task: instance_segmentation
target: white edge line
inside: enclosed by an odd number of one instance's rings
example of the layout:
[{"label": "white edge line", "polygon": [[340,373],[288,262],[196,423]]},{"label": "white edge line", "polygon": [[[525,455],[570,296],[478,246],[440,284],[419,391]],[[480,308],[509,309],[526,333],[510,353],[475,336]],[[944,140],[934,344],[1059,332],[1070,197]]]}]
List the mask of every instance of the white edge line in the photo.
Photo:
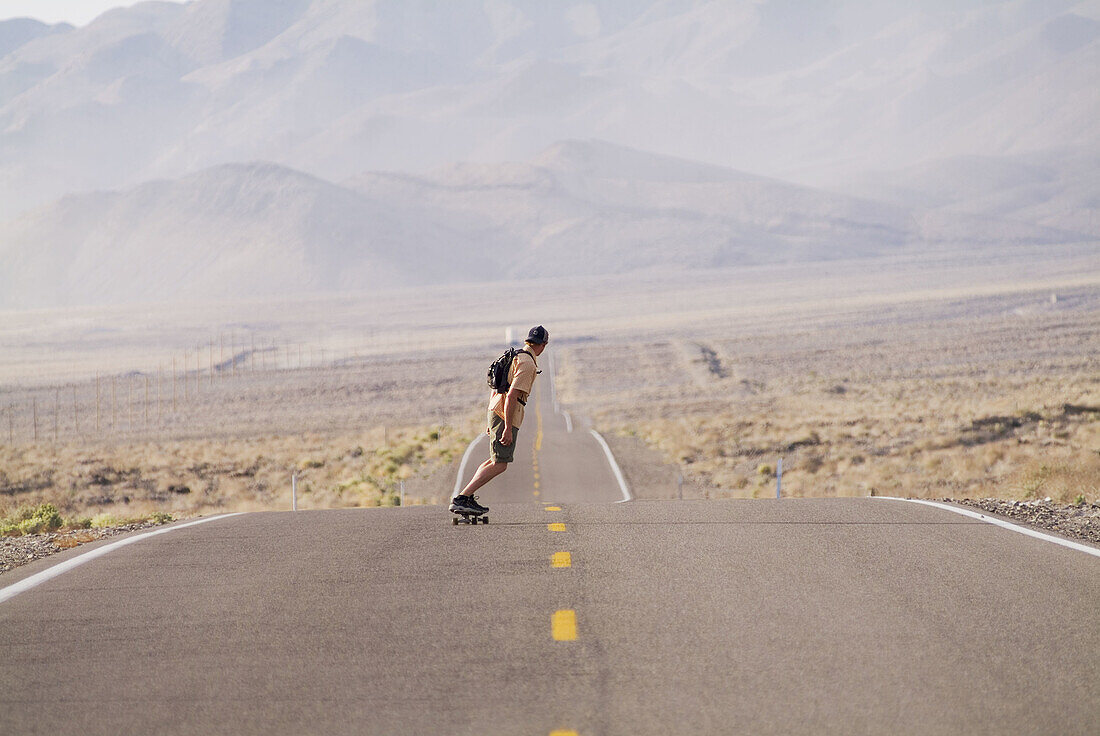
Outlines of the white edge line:
[{"label": "white edge line", "polygon": [[931,506],[981,520],[1013,531],[1050,542],[1095,556],[1100,558],[1100,549],[1040,532],[967,509],[957,508],[946,504],[919,499],[909,499],[893,497],[877,497],[887,500],[903,501]]},{"label": "white edge line", "polygon": [[623,495],[623,499],[615,503],[627,502],[633,499],[629,491],[621,470],[604,438],[593,428],[590,432],[602,447],[606,455],[611,468],[618,482]]},{"label": "white edge line", "polygon": [[549,361],[550,375],[551,399],[556,411],[558,404],[556,397],[556,389],[555,385],[556,371],[556,365],[552,354]]},{"label": "white edge line", "polygon": [[90,551],[57,564],[45,570],[6,587],[0,589],[0,604],[8,600],[72,569],[121,547],[132,544],[150,537],[188,527],[238,515],[244,512],[238,512],[210,517],[171,526],[125,538]]},{"label": "white edge line", "polygon": [[573,430],[573,426],[571,418],[568,412],[563,411],[562,414],[565,420],[566,424],[567,432],[572,434]]},{"label": "white edge line", "polygon": [[452,498],[462,490],[463,484],[462,482],[470,454],[475,446],[483,438],[488,435],[482,433],[469,444],[461,460],[455,483],[454,491],[452,495]]}]

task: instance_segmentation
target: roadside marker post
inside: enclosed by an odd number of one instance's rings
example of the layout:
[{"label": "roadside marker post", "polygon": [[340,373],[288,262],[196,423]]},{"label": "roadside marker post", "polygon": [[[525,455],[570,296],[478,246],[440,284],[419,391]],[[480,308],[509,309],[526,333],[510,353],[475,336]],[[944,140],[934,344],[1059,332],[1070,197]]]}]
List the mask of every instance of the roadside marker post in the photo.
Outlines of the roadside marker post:
[{"label": "roadside marker post", "polygon": [[776,497],[778,500],[781,496],[781,489],[783,466],[783,459],[784,458],[780,457],[777,464],[777,478]]},{"label": "roadside marker post", "polygon": [[297,511],[297,473],[296,471],[292,473],[292,511]]}]

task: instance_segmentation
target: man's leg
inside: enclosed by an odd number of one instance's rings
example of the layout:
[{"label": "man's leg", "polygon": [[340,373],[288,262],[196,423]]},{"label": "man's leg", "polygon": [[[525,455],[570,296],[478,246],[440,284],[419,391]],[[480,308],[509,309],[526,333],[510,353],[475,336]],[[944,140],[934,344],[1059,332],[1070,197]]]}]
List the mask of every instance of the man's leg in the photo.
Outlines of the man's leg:
[{"label": "man's leg", "polygon": [[512,441],[507,445],[502,445],[500,441],[504,427],[503,419],[490,411],[488,433],[490,437],[490,458],[481,464],[470,481],[459,495],[468,498],[472,497],[475,492],[493,479],[507,470],[508,465],[513,459],[518,432],[518,428],[512,428]]},{"label": "man's leg", "polygon": [[480,465],[471,480],[462,491],[461,495],[469,496],[493,479],[507,470],[508,463],[502,462],[496,462],[491,458]]}]

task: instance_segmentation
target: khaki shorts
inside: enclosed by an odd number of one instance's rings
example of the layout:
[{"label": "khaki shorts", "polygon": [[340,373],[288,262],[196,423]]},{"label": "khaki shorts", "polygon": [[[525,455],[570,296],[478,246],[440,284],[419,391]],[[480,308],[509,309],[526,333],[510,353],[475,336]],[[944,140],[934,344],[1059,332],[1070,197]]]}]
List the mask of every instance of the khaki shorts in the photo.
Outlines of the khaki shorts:
[{"label": "khaki shorts", "polygon": [[499,440],[503,436],[504,420],[494,412],[490,411],[488,419],[491,439],[491,460],[498,463],[511,463],[514,459],[515,448],[519,429],[512,427],[512,443],[506,446],[501,444]]}]

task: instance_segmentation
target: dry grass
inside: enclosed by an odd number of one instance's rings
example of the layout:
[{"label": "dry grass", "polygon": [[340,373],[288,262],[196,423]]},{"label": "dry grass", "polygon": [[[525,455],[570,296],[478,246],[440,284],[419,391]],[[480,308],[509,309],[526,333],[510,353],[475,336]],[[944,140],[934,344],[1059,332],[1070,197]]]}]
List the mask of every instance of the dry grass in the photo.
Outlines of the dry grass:
[{"label": "dry grass", "polygon": [[291,473],[298,472],[300,508],[397,505],[400,481],[408,481],[411,487],[438,468],[448,466],[469,440],[472,430],[440,426],[426,428],[377,428],[355,434],[251,437],[231,440],[178,440],[104,445],[97,447],[32,445],[0,448],[0,517],[19,507],[51,502],[67,520],[104,514],[116,518],[139,518],[158,510],[178,517],[218,511],[290,509]]},{"label": "dry grass", "polygon": [[783,490],[789,496],[869,496],[1051,498],[1064,503],[1100,495],[1100,293],[1086,289],[1053,305],[1042,305],[1046,295],[1031,295],[1031,308],[987,309],[979,302],[913,305],[900,314],[853,313],[834,319],[804,319],[798,327],[773,335],[697,334],[649,344],[574,348],[560,358],[559,396],[573,407],[587,407],[608,432],[640,438],[686,475],[686,493],[714,497],[773,496],[778,458],[784,461]]},{"label": "dry grass", "polygon": [[[569,284],[537,282],[303,299],[294,302],[94,309],[0,314],[0,516],[28,504],[51,502],[67,517],[106,513],[122,519],[159,511],[181,516],[208,511],[289,508],[290,472],[301,470],[303,507],[392,504],[395,484],[405,477],[413,499],[445,496],[456,456],[482,427],[485,368],[500,349],[505,328],[547,324],[559,372],[558,395],[577,417],[588,414],[626,451],[629,437],[641,438],[623,465],[628,475],[656,480],[682,468],[686,495],[749,496],[773,494],[775,463],[784,457],[784,489],[791,495],[865,495],[871,492],[920,496],[1097,497],[1098,414],[1064,406],[1100,406],[1100,288],[1094,246],[1083,246],[802,265],[773,265],[710,273],[591,279]],[[172,408],[171,360],[186,351],[190,373],[176,379],[176,406]],[[99,429],[96,425],[95,373],[101,373]]]},{"label": "dry grass", "polygon": [[430,361],[405,357],[356,361],[320,369],[241,372],[204,385],[185,403],[179,390],[177,411],[153,412],[149,424],[103,420],[97,433],[84,404],[85,420],[79,427],[70,419],[58,440],[24,441],[0,446],[0,517],[43,502],[53,503],[66,519],[104,515],[119,519],[142,517],[157,511],[183,516],[219,511],[290,509],[291,474],[299,473],[299,508],[396,505],[402,480],[406,483],[407,503],[434,496],[445,479],[431,479],[435,471],[450,467],[479,428],[482,362],[477,354],[442,353]]}]

